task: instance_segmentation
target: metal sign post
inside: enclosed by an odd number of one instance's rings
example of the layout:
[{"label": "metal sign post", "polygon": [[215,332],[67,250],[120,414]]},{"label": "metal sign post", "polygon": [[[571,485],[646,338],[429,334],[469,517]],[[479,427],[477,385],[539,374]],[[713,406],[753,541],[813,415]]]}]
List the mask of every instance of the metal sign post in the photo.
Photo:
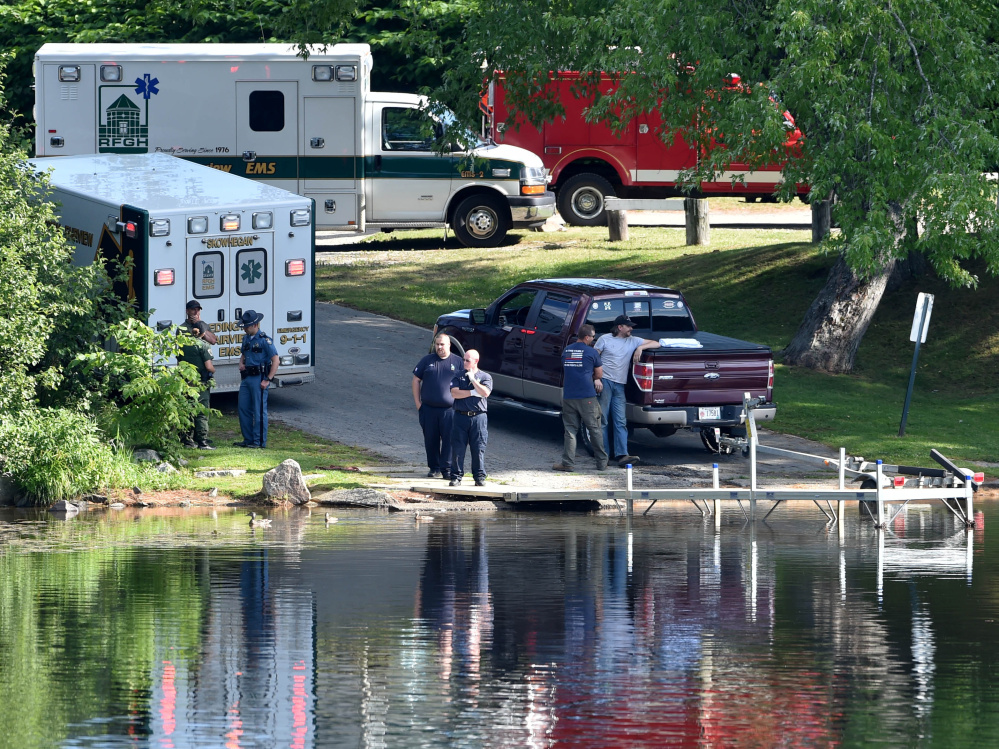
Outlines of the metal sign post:
[{"label": "metal sign post", "polygon": [[925,343],[932,310],[934,295],[920,292],[917,299],[912,328],[910,334],[910,340],[915,342],[915,347],[908,386],[904,404],[902,417],[898,433],[899,437],[905,437],[905,430],[914,382],[920,347],[921,343]]}]

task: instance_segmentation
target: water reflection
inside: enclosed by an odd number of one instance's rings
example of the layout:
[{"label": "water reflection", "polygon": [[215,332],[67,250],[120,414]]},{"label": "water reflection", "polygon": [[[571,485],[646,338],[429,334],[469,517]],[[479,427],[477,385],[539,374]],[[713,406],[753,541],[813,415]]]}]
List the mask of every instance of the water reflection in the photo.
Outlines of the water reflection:
[{"label": "water reflection", "polygon": [[824,527],[812,511],[792,509],[763,525],[723,524],[668,507],[642,518],[613,515],[503,514],[489,517],[439,516],[432,524],[376,513],[343,513],[335,526],[305,512],[275,512],[271,529],[250,529],[238,512],[85,515],[67,524],[12,514],[0,517],[0,705],[0,746],[305,747],[794,746],[868,743],[957,745],[999,737],[999,713],[990,675],[996,666],[996,591],[989,574],[996,565],[980,529],[967,533],[940,511],[915,509],[900,516],[885,535],[854,519],[843,530]]}]

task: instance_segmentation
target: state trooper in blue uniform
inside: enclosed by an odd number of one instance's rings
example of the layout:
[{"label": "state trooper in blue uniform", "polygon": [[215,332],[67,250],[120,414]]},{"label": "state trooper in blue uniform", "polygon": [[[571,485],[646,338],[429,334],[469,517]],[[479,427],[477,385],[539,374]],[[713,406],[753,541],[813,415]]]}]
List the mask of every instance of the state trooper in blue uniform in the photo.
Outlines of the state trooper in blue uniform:
[{"label": "state trooper in blue uniform", "polygon": [[238,397],[238,414],[243,441],[233,444],[238,447],[265,448],[267,444],[267,398],[269,385],[278,371],[279,358],[271,338],[261,331],[259,326],[264,314],[247,309],[242,315],[240,325],[244,330],[239,367],[242,379]]}]

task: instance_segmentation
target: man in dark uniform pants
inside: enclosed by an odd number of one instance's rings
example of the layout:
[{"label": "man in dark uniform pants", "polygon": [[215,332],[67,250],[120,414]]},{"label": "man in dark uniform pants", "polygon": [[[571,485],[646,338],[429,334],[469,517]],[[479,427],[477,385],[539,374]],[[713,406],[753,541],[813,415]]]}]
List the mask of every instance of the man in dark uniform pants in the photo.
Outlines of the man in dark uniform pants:
[{"label": "man in dark uniform pants", "polygon": [[451,435],[453,427],[453,399],[450,388],[452,379],[462,372],[462,359],[450,351],[450,336],[441,333],[434,341],[434,352],[423,357],[413,370],[412,392],[425,442],[429,479],[439,475],[448,481],[451,477]]},{"label": "man in dark uniform pants", "polygon": [[205,410],[195,416],[193,433],[186,433],[181,441],[188,448],[196,447],[203,450],[212,450],[216,449],[208,442],[209,426],[210,394],[215,370],[212,350],[206,341],[206,335],[209,331],[206,323],[199,320],[192,325],[184,327],[190,331],[190,338],[184,341],[179,359],[195,366],[198,370],[201,385],[198,400]]},{"label": "man in dark uniform pants", "polygon": [[453,457],[450,486],[460,485],[464,472],[464,462],[466,446],[471,449],[471,467],[476,486],[484,486],[486,474],[484,463],[484,455],[488,437],[487,422],[487,399],[493,387],[493,381],[489,374],[478,369],[479,353],[471,348],[465,354],[463,360],[464,372],[453,379],[451,385],[451,394],[454,399],[454,420],[452,436]]},{"label": "man in dark uniform pants", "polygon": [[234,442],[234,446],[252,448],[267,448],[267,400],[268,388],[278,370],[279,358],[271,338],[261,331],[259,325],[264,315],[253,310],[246,310],[241,317],[240,325],[244,330],[239,367],[242,379],[238,399],[238,413],[243,442]]}]

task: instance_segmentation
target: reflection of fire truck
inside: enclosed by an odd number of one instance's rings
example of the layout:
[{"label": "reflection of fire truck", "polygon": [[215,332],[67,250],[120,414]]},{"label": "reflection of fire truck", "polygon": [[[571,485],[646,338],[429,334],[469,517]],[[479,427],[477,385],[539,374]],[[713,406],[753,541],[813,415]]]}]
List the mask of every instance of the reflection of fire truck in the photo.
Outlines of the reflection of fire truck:
[{"label": "reflection of fire truck", "polygon": [[[697,152],[678,135],[665,143],[660,136],[662,119],[658,111],[637,115],[618,136],[605,122],[586,123],[584,112],[593,103],[591,98],[578,97],[570,90],[580,77],[578,73],[562,72],[553,83],[566,116],[543,124],[541,131],[531,125],[521,115],[512,116],[506,106],[503,75],[490,84],[485,103],[488,130],[496,141],[521,147],[539,154],[551,175],[560,215],[570,224],[584,226],[605,224],[604,199],[608,197],[639,198],[659,198],[684,195],[676,185],[681,171],[697,166]],[[701,182],[693,194],[697,196],[745,196],[749,198],[771,199],[781,177],[780,165],[772,165],[752,172],[746,164],[732,163],[727,170],[716,174],[714,180]],[[802,137],[790,112],[782,111],[788,133],[787,148],[793,148]],[[737,76],[729,76],[725,87],[729,90],[742,86]],[[809,189],[801,184],[797,189],[803,196]],[[610,89],[614,86],[608,75],[603,79]],[[744,179],[744,183],[733,183],[733,178]]]}]

